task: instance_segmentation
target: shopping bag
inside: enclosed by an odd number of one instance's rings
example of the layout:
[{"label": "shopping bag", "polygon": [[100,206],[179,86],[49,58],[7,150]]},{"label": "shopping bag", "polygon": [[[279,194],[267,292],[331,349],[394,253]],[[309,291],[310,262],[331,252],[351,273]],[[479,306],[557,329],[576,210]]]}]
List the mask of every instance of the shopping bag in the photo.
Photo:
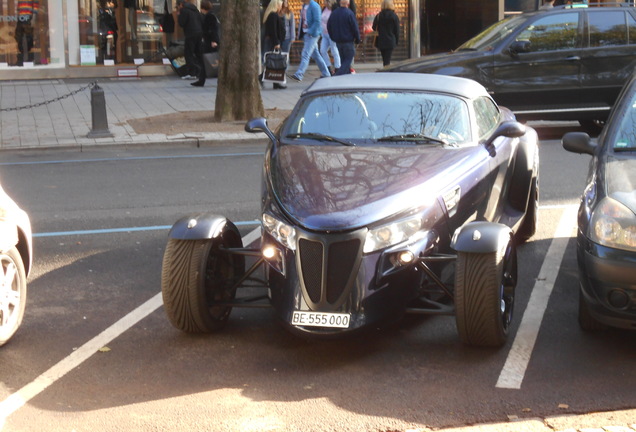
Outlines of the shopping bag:
[{"label": "shopping bag", "polygon": [[264,63],[263,82],[281,83],[286,84],[286,70],[288,62],[289,53],[277,51],[272,51],[264,53]]},{"label": "shopping bag", "polygon": [[212,52],[210,53],[204,53],[203,56],[204,64],[207,78],[215,78],[218,76],[219,60],[219,52]]}]

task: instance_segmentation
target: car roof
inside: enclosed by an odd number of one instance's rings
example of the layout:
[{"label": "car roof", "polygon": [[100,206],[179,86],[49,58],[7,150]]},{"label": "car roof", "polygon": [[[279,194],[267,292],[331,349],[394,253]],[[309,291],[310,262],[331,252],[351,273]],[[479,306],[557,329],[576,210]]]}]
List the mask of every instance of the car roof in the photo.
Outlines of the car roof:
[{"label": "car roof", "polygon": [[473,99],[480,96],[489,96],[487,91],[481,84],[469,79],[457,77],[433,74],[407,73],[367,73],[363,74],[350,74],[318,79],[303,92],[303,96],[315,93],[333,91],[340,92],[349,90],[358,91],[371,90],[404,91],[412,90],[451,94],[469,99]]}]

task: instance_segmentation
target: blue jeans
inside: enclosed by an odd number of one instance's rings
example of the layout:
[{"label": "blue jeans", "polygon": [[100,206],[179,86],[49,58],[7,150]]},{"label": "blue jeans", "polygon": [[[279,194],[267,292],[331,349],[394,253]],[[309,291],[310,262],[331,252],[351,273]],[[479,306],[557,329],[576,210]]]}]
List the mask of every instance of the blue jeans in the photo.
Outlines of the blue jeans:
[{"label": "blue jeans", "polygon": [[320,52],[325,62],[330,68],[331,62],[328,51],[331,50],[331,54],[333,58],[333,62],[335,69],[340,69],[341,63],[339,52],[337,46],[335,42],[331,40],[328,34],[323,34],[320,44]]},{"label": "blue jeans", "polygon": [[351,65],[353,61],[355,54],[355,47],[353,42],[340,43],[340,41],[337,45],[340,55],[341,63],[341,67],[336,71],[335,75],[339,75],[350,74]]},{"label": "blue jeans", "polygon": [[302,80],[309,64],[310,58],[314,59],[321,72],[321,77],[327,77],[331,76],[328,68],[318,50],[318,45],[319,37],[314,37],[308,34],[304,34],[304,45],[301,54],[301,61],[299,66],[295,73],[296,77]]}]

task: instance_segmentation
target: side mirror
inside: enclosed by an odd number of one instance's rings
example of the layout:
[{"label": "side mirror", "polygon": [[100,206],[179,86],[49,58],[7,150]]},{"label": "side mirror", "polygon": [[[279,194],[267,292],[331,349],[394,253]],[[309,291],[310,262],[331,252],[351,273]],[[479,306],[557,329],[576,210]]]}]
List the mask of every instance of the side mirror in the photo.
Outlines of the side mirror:
[{"label": "side mirror", "polygon": [[245,126],[244,128],[246,132],[253,133],[257,133],[261,132],[266,134],[271,141],[275,144],[276,140],[274,134],[268,126],[266,118],[260,117],[258,118],[254,118],[246,122]]},{"label": "side mirror", "polygon": [[526,132],[526,126],[516,121],[507,121],[500,124],[490,137],[488,138],[484,144],[490,155],[494,157],[496,153],[493,143],[498,137],[503,136],[509,138],[515,138],[522,137]]},{"label": "side mirror", "polygon": [[581,154],[585,154],[594,155],[597,145],[593,142],[588,134],[584,132],[568,132],[563,136],[562,141],[562,145],[564,149],[570,152]]},{"label": "side mirror", "polygon": [[514,41],[510,46],[509,51],[512,56],[514,56],[520,53],[527,53],[531,51],[531,42],[527,40],[517,40],[519,41]]}]

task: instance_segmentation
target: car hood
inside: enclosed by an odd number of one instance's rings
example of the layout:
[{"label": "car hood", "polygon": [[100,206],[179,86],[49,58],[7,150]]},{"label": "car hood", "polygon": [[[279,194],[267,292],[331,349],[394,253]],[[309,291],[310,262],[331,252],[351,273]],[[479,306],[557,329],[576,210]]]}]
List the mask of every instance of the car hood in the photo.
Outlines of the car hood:
[{"label": "car hood", "polygon": [[[462,62],[485,56],[492,55],[492,52],[472,51],[468,50],[466,51],[453,51],[444,53],[428,55],[395,63],[380,70],[380,72],[408,72],[435,73],[440,69],[444,68],[443,74],[448,75],[452,75],[459,74],[463,69]],[[448,68],[453,66],[454,64],[457,70],[453,74],[454,70]]]},{"label": "car hood", "polygon": [[270,162],[270,181],[277,200],[283,211],[298,224],[308,229],[319,230],[343,230],[366,226],[403,214],[411,209],[434,205],[439,195],[454,186],[460,171],[464,171],[469,167],[467,161],[474,160],[470,155],[481,150],[477,145],[465,148],[420,147],[382,147],[308,146],[286,145],[280,147]]},{"label": "car hood", "polygon": [[636,213],[636,159],[632,158],[609,156],[606,161],[605,173],[607,189],[607,195],[619,201]]}]

